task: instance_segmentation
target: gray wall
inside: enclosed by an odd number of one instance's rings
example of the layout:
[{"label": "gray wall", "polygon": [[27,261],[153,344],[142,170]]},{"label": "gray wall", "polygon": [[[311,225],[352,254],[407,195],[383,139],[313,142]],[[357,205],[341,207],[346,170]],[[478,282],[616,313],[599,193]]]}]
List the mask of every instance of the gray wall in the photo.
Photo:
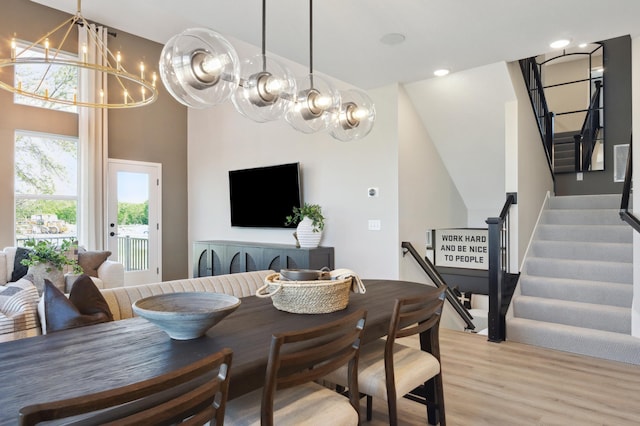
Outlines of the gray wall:
[{"label": "gray wall", "polygon": [[622,183],[617,183],[613,181],[614,164],[613,147],[620,144],[628,144],[631,133],[632,120],[631,99],[631,39],[628,35],[604,41],[604,101],[605,150],[604,155],[605,167],[604,171],[584,172],[583,181],[577,181],[574,173],[556,175],[556,195],[603,194],[622,192]]},{"label": "gray wall", "polygon": [[[160,95],[158,101],[147,107],[122,110],[109,110],[109,158],[161,163],[163,168],[163,280],[185,278],[189,275],[187,233],[187,108],[174,101],[159,83]],[[13,186],[14,130],[19,129],[74,136],[78,134],[78,115],[13,104],[13,95],[0,89],[0,180],[0,247],[14,245],[14,207]],[[34,41],[66,19],[68,15],[32,2],[23,0],[3,0],[3,11],[0,15],[0,57],[9,57],[10,40],[15,32],[17,38]],[[141,59],[151,68],[156,68],[162,45],[114,29],[118,37],[110,37],[109,43],[112,50],[120,49],[125,56],[123,64],[127,70],[136,70]],[[12,68],[0,69],[0,79],[12,83]],[[75,33],[68,46],[77,46]],[[111,84],[110,89],[117,89],[115,84]]]}]

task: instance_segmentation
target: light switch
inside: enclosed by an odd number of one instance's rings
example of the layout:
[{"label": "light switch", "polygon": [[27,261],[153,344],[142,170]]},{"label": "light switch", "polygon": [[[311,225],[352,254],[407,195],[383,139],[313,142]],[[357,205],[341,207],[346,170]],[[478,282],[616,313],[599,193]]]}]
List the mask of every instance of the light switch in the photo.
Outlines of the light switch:
[{"label": "light switch", "polygon": [[377,231],[379,231],[381,228],[381,221],[379,220],[371,220],[371,218],[368,222],[368,230]]}]

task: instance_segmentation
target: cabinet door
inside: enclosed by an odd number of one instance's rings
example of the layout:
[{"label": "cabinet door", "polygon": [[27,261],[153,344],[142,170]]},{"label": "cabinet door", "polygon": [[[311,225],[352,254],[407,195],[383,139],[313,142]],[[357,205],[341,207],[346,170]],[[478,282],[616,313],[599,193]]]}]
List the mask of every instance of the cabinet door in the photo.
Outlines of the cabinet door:
[{"label": "cabinet door", "polygon": [[209,248],[209,244],[198,243],[194,243],[193,258],[193,276],[196,277],[210,276],[213,275],[211,265],[211,261]]},{"label": "cabinet door", "polygon": [[321,269],[324,267],[326,267],[333,271],[334,267],[334,252],[332,248],[317,248],[309,251],[309,258],[308,263],[310,269]]},{"label": "cabinet door", "polygon": [[209,244],[209,250],[211,266],[212,273],[209,275],[221,275],[226,273],[223,266],[225,262],[225,246],[220,245],[216,244]]},{"label": "cabinet door", "polygon": [[267,270],[273,270],[277,272],[286,267],[282,266],[281,259],[284,259],[285,251],[281,249],[271,248],[264,248],[263,253],[262,269]]}]

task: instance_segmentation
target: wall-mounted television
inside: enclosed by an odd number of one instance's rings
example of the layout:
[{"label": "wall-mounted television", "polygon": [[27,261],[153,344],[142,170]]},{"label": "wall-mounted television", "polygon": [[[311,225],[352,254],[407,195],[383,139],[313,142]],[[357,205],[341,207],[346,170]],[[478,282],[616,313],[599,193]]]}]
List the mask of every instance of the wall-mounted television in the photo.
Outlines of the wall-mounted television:
[{"label": "wall-mounted television", "polygon": [[302,202],[300,175],[300,163],[291,163],[278,165],[229,171],[231,225],[241,227],[292,228],[296,225],[285,226],[286,216],[291,215],[293,207],[300,207]]}]

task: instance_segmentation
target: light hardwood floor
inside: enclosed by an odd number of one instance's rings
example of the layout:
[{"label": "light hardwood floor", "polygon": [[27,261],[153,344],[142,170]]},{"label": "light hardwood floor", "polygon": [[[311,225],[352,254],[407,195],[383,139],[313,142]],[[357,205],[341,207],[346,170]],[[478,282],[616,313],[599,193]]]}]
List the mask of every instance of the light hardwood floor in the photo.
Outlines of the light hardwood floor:
[{"label": "light hardwood floor", "polygon": [[[628,425],[640,425],[640,366],[603,360],[511,342],[490,343],[484,336],[442,329],[440,339],[447,423],[451,426],[486,425],[560,425],[564,426],[601,425],[621,426]],[[402,398],[399,407],[399,425],[426,425],[426,411],[425,406]],[[365,420],[365,399],[361,401],[363,425],[376,426],[388,425],[386,402],[374,399],[374,418],[368,424]]]}]

